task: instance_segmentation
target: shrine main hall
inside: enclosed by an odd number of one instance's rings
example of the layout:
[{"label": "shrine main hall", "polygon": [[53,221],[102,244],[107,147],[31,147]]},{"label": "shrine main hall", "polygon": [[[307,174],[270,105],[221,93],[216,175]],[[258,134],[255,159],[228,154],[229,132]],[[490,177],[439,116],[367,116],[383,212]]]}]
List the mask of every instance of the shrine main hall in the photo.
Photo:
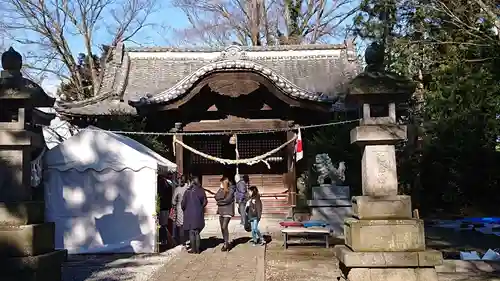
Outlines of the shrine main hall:
[{"label": "shrine main hall", "polygon": [[[56,108],[59,113],[77,123],[88,124],[100,119],[127,114],[145,119],[147,131],[176,133],[165,138],[165,144],[170,147],[175,138],[175,149],[170,149],[165,156],[176,162],[180,174],[194,173],[201,176],[203,185],[213,206],[213,194],[219,187],[221,175],[233,178],[236,173],[249,175],[252,184],[258,186],[261,191],[267,214],[284,214],[295,201],[296,187],[296,167],[294,163],[296,127],[329,122],[336,111],[343,107],[340,97],[344,96],[347,83],[359,72],[360,67],[352,41],[347,41],[342,44],[333,45],[297,45],[254,47],[230,46],[219,49],[146,48],[127,48],[121,43],[113,49],[111,57],[104,66],[99,87],[92,98],[71,102],[59,102]],[[218,159],[246,159],[256,157],[284,145],[285,147],[258,163],[236,165],[224,163],[199,155],[205,154]],[[215,208],[208,207],[207,213],[215,212]],[[237,153],[233,140],[237,135]]]}]

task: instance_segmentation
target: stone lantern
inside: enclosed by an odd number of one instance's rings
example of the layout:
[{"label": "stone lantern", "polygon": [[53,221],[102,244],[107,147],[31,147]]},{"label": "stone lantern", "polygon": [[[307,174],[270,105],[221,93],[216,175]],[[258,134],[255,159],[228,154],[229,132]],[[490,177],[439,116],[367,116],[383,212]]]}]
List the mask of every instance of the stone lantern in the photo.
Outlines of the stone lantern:
[{"label": "stone lantern", "polygon": [[411,197],[398,194],[398,181],[396,165],[395,144],[407,138],[406,127],[397,123],[396,104],[409,100],[415,89],[415,83],[404,77],[384,71],[383,61],[384,54],[382,48],[374,42],[367,50],[365,57],[367,65],[365,71],[353,79],[350,84],[346,102],[358,104],[362,109],[362,117],[360,125],[350,131],[351,142],[360,146],[362,150],[362,196],[352,197],[353,217],[344,221],[345,245],[335,247],[335,254],[338,259],[345,280],[354,281],[438,281],[435,266],[442,264],[442,255],[440,251],[426,250],[425,244],[424,225],[422,220],[412,217]]},{"label": "stone lantern", "polygon": [[11,48],[1,55],[2,69],[0,79],[0,262],[0,276],[1,281],[28,280],[61,280],[61,264],[67,257],[66,251],[54,251],[54,240],[55,224],[44,221],[45,202],[32,201],[33,195],[31,185],[31,162],[32,154],[45,146],[40,128],[34,123],[41,120],[36,112],[36,107],[52,107],[55,100],[45,94],[39,85],[23,77],[21,73],[22,56]]}]

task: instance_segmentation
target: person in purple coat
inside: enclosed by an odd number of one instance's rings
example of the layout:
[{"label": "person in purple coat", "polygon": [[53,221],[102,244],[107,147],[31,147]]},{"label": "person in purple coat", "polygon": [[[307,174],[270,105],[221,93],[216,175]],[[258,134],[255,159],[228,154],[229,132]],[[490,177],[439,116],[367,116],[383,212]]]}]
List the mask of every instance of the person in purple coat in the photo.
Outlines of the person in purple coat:
[{"label": "person in purple coat", "polygon": [[189,232],[189,236],[191,248],[190,253],[200,253],[200,233],[205,226],[204,213],[205,206],[207,205],[207,198],[204,190],[201,185],[198,177],[192,175],[191,180],[191,184],[187,190],[185,191],[181,205],[183,211],[184,217],[184,222],[183,227],[185,231]]}]

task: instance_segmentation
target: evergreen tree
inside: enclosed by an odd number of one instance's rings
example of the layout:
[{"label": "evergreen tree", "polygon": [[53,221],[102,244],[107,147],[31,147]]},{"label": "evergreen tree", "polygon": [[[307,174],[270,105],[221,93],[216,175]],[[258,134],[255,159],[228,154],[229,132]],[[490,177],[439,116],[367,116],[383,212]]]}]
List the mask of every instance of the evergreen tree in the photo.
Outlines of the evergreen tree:
[{"label": "evergreen tree", "polygon": [[360,14],[356,17],[354,34],[364,40],[384,42],[386,47],[387,69],[410,76],[420,82],[417,91],[423,104],[411,103],[408,122],[421,125],[422,141],[413,147],[407,146],[399,158],[401,182],[411,184],[408,192],[417,197],[425,196],[425,200],[416,200],[417,206],[428,210],[438,207],[461,212],[464,206],[486,206],[484,199],[491,200],[500,179],[497,171],[500,166],[495,148],[499,134],[498,113],[500,108],[499,63],[500,42],[494,28],[494,21],[476,1],[441,1],[425,0],[392,2],[365,0],[360,7]]}]

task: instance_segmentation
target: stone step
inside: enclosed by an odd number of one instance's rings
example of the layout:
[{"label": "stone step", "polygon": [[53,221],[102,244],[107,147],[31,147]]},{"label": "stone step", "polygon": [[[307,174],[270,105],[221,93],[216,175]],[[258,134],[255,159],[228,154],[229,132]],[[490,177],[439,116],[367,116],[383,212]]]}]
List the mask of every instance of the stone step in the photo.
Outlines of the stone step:
[{"label": "stone step", "polygon": [[18,226],[12,226],[0,225],[0,260],[4,257],[20,257],[41,255],[55,250],[55,224],[51,222],[41,224],[24,225]]},{"label": "stone step", "polygon": [[399,268],[352,268],[347,272],[347,276],[344,275],[340,280],[359,281],[439,281],[437,273],[435,269],[431,267],[427,267],[407,268],[403,267]]},{"label": "stone step", "polygon": [[67,250],[57,250],[40,255],[25,257],[17,257],[1,259],[2,265],[0,268],[0,280],[5,281],[59,281],[62,279],[61,266],[67,259]]},{"label": "stone step", "polygon": [[32,201],[27,202],[11,203],[0,203],[0,225],[24,225],[44,223],[44,219],[45,207],[44,202]]},{"label": "stone step", "polygon": [[348,268],[352,268],[367,267],[371,268],[404,267],[433,267],[443,264],[443,259],[441,251],[431,250],[412,252],[355,252],[343,245],[338,245],[334,247],[335,255],[340,262]]}]

